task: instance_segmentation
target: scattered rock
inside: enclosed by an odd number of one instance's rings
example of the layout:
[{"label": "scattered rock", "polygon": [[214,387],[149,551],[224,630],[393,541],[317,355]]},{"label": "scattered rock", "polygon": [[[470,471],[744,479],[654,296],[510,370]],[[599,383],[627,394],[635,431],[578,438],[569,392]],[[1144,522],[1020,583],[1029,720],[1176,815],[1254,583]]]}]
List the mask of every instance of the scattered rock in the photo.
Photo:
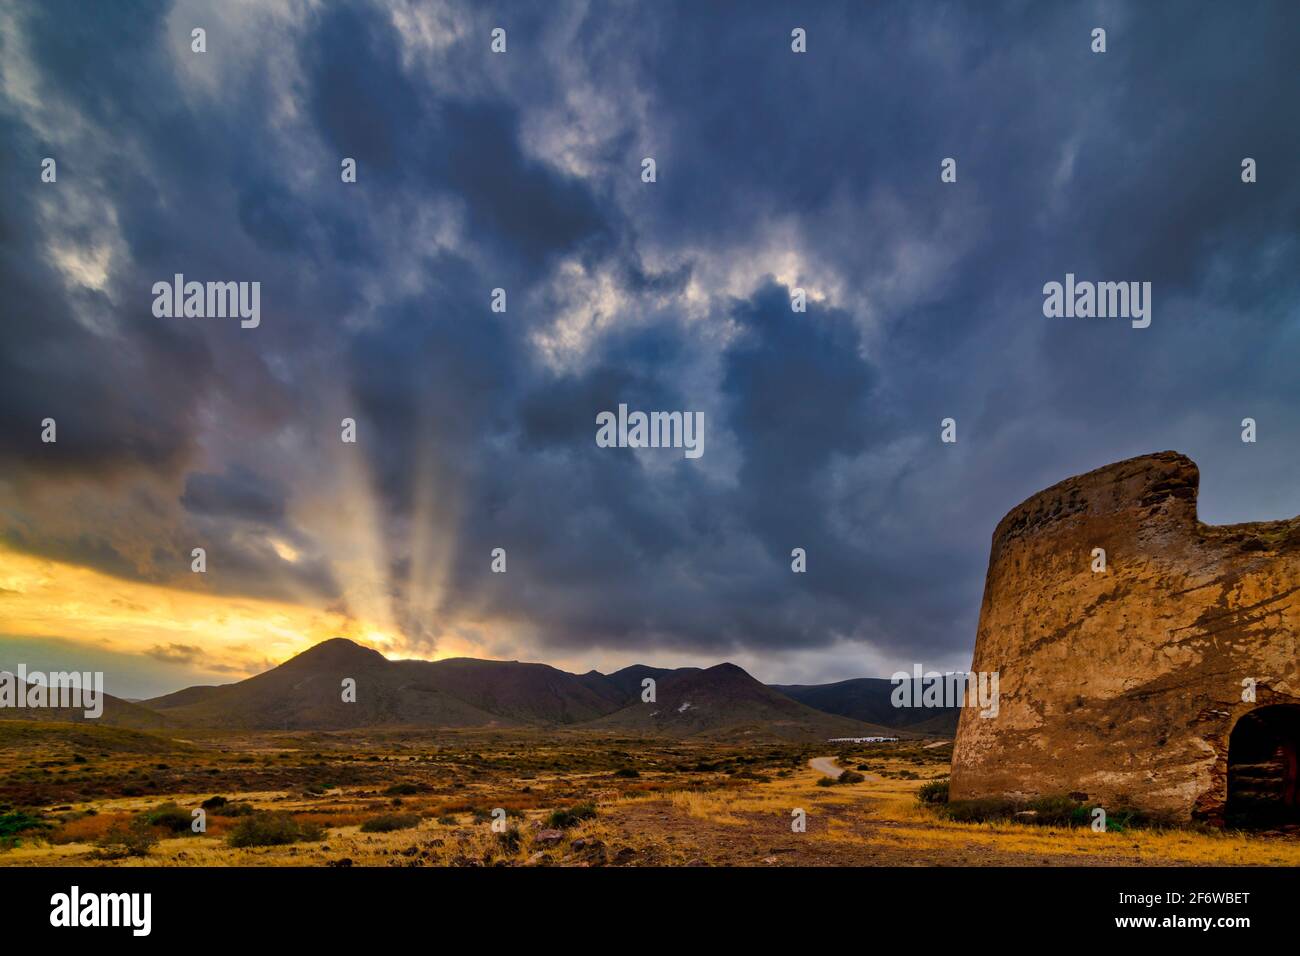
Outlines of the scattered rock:
[{"label": "scattered rock", "polygon": [[[556,829],[542,829],[534,837],[534,843],[545,845],[554,845],[563,841],[565,837],[564,831]],[[582,841],[574,841],[574,847],[577,848]]]},{"label": "scattered rock", "polygon": [[588,865],[595,866],[605,865],[607,859],[606,848],[602,841],[595,839],[580,839],[572,841],[571,847],[577,856]]},{"label": "scattered rock", "polygon": [[613,861],[617,865],[625,865],[633,860],[637,854],[635,849],[626,846],[619,849],[615,855]]}]

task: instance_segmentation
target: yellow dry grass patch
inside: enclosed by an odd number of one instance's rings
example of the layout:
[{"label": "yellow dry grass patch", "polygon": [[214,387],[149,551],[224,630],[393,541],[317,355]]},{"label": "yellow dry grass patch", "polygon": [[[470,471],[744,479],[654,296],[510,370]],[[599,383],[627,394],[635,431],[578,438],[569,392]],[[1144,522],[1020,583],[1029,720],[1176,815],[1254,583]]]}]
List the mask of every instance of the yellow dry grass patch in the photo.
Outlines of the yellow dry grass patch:
[{"label": "yellow dry grass patch", "polygon": [[869,779],[861,784],[833,788],[868,805],[874,820],[900,824],[863,833],[834,820],[825,837],[867,845],[890,845],[903,848],[968,850],[978,848],[1033,855],[1140,856],[1163,862],[1214,865],[1279,865],[1300,866],[1300,842],[1276,840],[1240,834],[1173,829],[1094,833],[1089,827],[1073,828],[1044,827],[1009,822],[965,823],[944,820],[935,811],[918,803],[915,794],[924,781]]},{"label": "yellow dry grass patch", "polygon": [[739,814],[755,814],[774,813],[787,817],[794,808],[802,808],[811,811],[820,808],[861,804],[861,795],[852,792],[858,784],[832,788],[819,788],[815,784],[820,775],[815,773],[802,773],[744,789],[732,789],[708,791],[677,791],[670,794],[671,803],[695,818],[728,825],[747,825],[750,821]]}]

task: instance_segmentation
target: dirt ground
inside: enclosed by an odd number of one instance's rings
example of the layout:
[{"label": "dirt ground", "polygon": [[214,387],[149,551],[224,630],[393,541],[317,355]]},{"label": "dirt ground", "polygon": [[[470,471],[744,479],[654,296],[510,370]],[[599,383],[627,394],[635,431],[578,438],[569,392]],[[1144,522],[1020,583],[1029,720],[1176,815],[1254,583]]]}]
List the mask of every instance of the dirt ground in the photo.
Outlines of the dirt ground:
[{"label": "dirt ground", "polygon": [[[0,865],[175,865],[490,866],[494,865],[629,866],[708,866],[1300,865],[1300,839],[1181,828],[1095,833],[1088,827],[1048,827],[1015,822],[957,823],[916,799],[923,783],[946,778],[950,747],[933,741],[859,745],[678,742],[592,735],[428,733],[230,735],[178,741],[116,731],[0,727]],[[265,820],[286,821],[291,833],[276,845],[234,846],[230,841]],[[216,795],[226,802],[205,812],[205,833],[192,833],[192,812]],[[825,772],[831,767],[856,771],[837,783]]]}]

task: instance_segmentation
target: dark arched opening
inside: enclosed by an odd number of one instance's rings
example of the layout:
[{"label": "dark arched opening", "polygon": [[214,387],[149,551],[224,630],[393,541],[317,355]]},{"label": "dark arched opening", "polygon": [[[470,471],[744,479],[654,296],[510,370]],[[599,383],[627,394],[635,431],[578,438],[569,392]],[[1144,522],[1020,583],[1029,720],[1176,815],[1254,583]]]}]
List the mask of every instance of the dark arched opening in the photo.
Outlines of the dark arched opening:
[{"label": "dark arched opening", "polygon": [[1298,753],[1300,749],[1300,705],[1271,705],[1257,708],[1239,719],[1230,736],[1228,758],[1228,792],[1226,819],[1230,827],[1263,828],[1300,824],[1300,776],[1298,772]]}]

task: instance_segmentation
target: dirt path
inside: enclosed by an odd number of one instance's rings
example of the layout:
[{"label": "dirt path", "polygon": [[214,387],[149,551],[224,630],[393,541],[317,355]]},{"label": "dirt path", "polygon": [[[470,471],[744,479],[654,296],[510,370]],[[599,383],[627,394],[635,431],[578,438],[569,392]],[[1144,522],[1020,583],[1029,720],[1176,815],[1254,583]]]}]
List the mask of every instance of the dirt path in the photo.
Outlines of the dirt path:
[{"label": "dirt path", "polygon": [[809,764],[812,768],[820,773],[833,779],[838,779],[844,771],[837,766],[833,757],[818,757],[810,760]]},{"label": "dirt path", "polygon": [[[629,802],[602,820],[602,837],[612,854],[625,845],[637,848],[629,865],[684,865],[698,860],[714,866],[1054,866],[1187,865],[1184,861],[1165,858],[1155,853],[1136,854],[1117,845],[1115,853],[1091,854],[1014,845],[1017,834],[984,834],[981,842],[947,839],[944,830],[917,822],[906,823],[875,816],[864,804],[819,804],[812,792],[796,797],[793,803],[808,810],[807,832],[792,832],[786,805],[760,811],[719,808],[728,820],[696,816],[664,799]],[[825,792],[823,788],[807,787],[808,791]]]}]

